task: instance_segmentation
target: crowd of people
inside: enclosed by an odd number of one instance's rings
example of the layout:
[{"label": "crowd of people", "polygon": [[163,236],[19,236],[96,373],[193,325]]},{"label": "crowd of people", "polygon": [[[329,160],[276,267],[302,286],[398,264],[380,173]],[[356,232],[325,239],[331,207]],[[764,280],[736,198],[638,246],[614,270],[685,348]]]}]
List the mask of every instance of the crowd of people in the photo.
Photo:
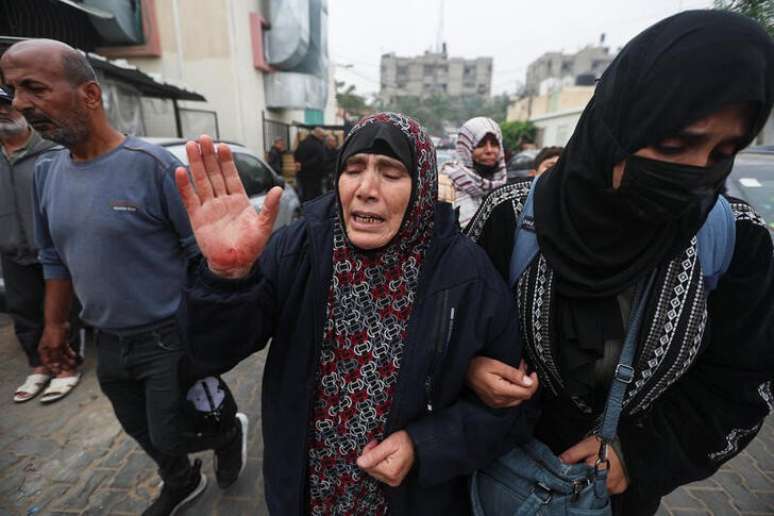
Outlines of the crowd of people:
[{"label": "crowd of people", "polygon": [[[164,487],[144,515],[170,515],[202,493],[208,480],[193,452],[214,450],[216,483],[225,490],[237,480],[245,464],[248,422],[220,375],[268,345],[262,392],[265,499],[271,514],[455,515],[566,514],[654,515],[662,497],[681,485],[710,476],[754,439],[774,403],[774,253],[768,229],[749,204],[722,194],[736,154],[751,143],[769,118],[774,100],[774,41],[754,20],[721,11],[688,11],[660,21],[630,41],[605,71],[567,146],[543,148],[527,178],[508,180],[501,129],[491,118],[475,117],[460,127],[455,158],[438,170],[434,147],[421,122],[399,113],[379,113],[360,119],[339,148],[338,140],[317,127],[297,147],[293,160],[304,207],[302,219],[272,233],[282,188],[273,187],[257,213],[245,193],[228,146],[216,146],[206,134],[186,144],[188,169],[160,147],[123,135],[109,124],[95,74],[82,54],[60,42],[33,39],[14,44],[0,59],[4,89],[0,91],[0,248],[16,332],[32,371],[14,398],[25,403],[44,390],[43,402],[64,397],[80,378],[72,321],[79,319],[95,330],[98,381],[123,428],[156,463]],[[268,163],[281,170],[286,141],[274,140]]]}]

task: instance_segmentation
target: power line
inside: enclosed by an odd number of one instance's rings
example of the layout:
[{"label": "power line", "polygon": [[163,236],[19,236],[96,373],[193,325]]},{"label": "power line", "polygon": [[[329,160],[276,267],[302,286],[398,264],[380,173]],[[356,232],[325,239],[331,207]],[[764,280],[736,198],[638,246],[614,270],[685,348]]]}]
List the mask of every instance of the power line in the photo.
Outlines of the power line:
[{"label": "power line", "polygon": [[354,68],[347,68],[346,70],[356,76],[366,81],[374,84],[381,85],[381,81],[375,79],[355,70]]}]

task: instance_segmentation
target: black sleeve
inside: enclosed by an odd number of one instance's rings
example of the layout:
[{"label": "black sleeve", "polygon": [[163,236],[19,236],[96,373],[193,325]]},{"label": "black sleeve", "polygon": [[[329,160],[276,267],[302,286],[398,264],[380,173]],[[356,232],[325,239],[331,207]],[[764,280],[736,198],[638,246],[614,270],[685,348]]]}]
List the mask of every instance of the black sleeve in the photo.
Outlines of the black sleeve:
[{"label": "black sleeve", "polygon": [[483,248],[491,261],[506,283],[508,282],[510,261],[514,240],[514,232],[516,225],[516,217],[510,202],[503,202],[494,208],[489,216],[483,221],[476,221],[478,215],[473,217],[472,221],[465,230],[465,234],[471,238]]},{"label": "black sleeve", "polygon": [[282,174],[282,154],[275,148],[273,146],[268,155],[267,160],[269,164],[278,174]]},{"label": "black sleeve", "polygon": [[177,318],[189,358],[201,369],[214,373],[222,373],[232,368],[255,351],[262,349],[273,335],[278,311],[277,280],[279,272],[278,247],[284,233],[281,229],[272,238],[247,278],[236,280],[222,279],[210,272],[204,259],[200,256],[189,261],[187,280]]},{"label": "black sleeve", "polygon": [[[451,478],[472,473],[477,468],[482,467],[504,453],[516,442],[525,442],[531,434],[522,406],[508,409],[492,409],[486,406],[471,392],[466,390],[455,403],[407,425],[406,429],[414,444],[418,460],[418,477],[421,485],[433,485],[447,481]],[[504,283],[500,280],[482,254],[482,266],[494,281],[489,281],[481,296],[471,296],[475,300],[483,331],[480,340],[478,354],[489,356],[516,367],[521,357],[521,345],[518,320],[512,296]]]},{"label": "black sleeve", "polygon": [[704,339],[705,348],[692,368],[655,402],[650,413],[637,422],[622,422],[619,432],[625,460],[631,482],[628,495],[648,497],[663,496],[678,486],[710,476],[725,462],[737,454],[756,436],[772,406],[772,380],[774,373],[774,268],[771,237],[764,227],[746,220],[737,222],[736,248],[731,266],[709,297],[708,304],[709,321]]},{"label": "black sleeve", "polygon": [[294,155],[296,161],[301,162],[301,171],[306,175],[318,172],[323,165],[324,159],[324,146],[316,141],[307,141],[307,139],[315,137],[309,136],[299,145]]}]

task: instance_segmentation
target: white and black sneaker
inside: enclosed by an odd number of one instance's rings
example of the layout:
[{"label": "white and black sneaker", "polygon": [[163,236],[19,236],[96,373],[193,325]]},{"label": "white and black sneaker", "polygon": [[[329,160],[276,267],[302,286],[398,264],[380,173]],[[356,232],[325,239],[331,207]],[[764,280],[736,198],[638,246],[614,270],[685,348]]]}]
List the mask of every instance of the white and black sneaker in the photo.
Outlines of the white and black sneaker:
[{"label": "white and black sneaker", "polygon": [[207,479],[205,474],[200,471],[201,467],[201,459],[195,459],[191,471],[191,478],[189,482],[185,487],[176,489],[169,488],[166,484],[162,484],[162,489],[160,495],[142,514],[142,516],[174,516],[179,509],[199,496],[206,489]]},{"label": "white and black sneaker", "polygon": [[215,450],[213,459],[215,472],[218,486],[223,489],[230,487],[239,477],[246,465],[247,457],[248,419],[246,415],[238,412],[235,417],[236,421],[236,433],[229,443],[225,446],[219,449]]}]

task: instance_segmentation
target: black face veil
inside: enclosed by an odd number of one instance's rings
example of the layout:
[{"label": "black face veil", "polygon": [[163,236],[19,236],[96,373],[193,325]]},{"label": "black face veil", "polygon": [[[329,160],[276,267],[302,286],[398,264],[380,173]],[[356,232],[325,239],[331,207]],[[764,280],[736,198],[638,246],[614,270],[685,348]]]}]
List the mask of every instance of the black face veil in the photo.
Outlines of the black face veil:
[{"label": "black face veil", "polygon": [[536,227],[541,250],[552,267],[558,272],[557,287],[563,295],[576,298],[604,297],[619,293],[666,259],[683,250],[704,221],[706,214],[687,214],[675,221],[647,220],[632,215],[626,204],[626,197],[612,188],[612,171],[614,166],[638,150],[661,141],[693,122],[729,104],[750,103],[753,115],[752,123],[743,145],[749,144],[768,119],[774,96],[774,42],[756,22],[742,16],[720,11],[689,11],[667,18],[646,30],[626,45],[601,78],[597,88],[559,162],[540,182],[535,194]]}]

